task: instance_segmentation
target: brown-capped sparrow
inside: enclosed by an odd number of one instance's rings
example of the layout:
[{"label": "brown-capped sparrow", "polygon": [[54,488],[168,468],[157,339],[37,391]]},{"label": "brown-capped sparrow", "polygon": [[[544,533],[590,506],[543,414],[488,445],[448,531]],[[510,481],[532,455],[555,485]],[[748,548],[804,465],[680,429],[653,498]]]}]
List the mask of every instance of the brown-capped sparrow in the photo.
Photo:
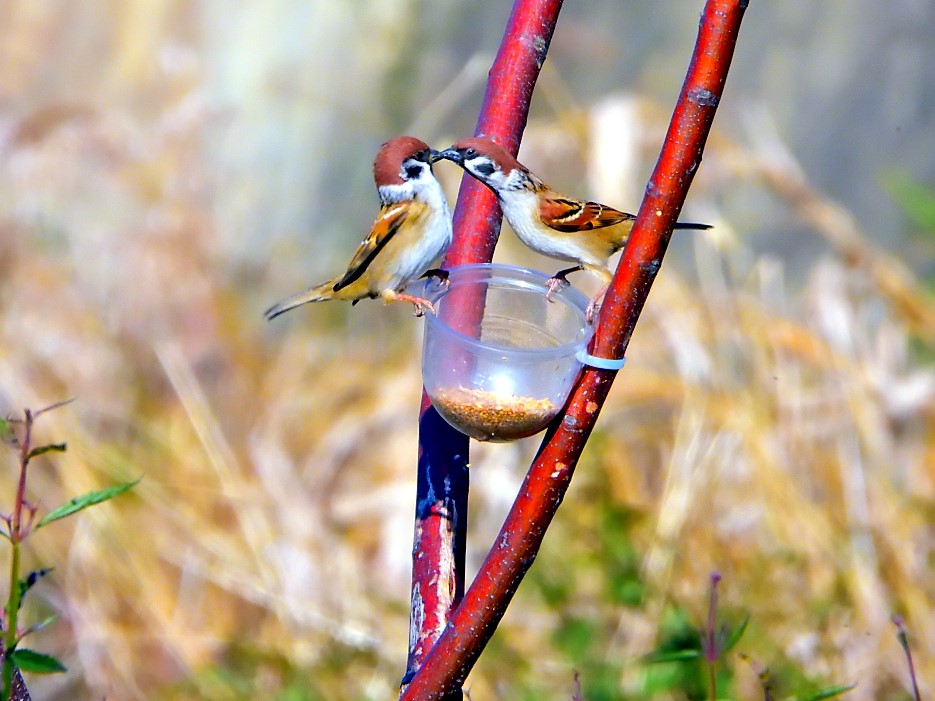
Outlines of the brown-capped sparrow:
[{"label": "brown-capped sparrow", "polygon": [[269,308],[264,314],[268,320],[303,304],[334,299],[356,302],[362,299],[381,297],[385,302],[398,301],[413,303],[416,317],[434,309],[429,300],[402,292],[411,281],[421,276],[433,274],[445,279],[445,271],[428,271],[431,264],[443,254],[452,241],[451,218],[446,198],[432,171],[432,163],[438,159],[438,153],[421,140],[408,136],[398,136],[384,143],[374,160],[374,179],[382,206],[369,234],[361,243],[343,275],[285,299]]},{"label": "brown-capped sparrow", "polygon": [[[599,276],[605,288],[591,300],[587,317],[592,318],[613,276],[608,264],[611,255],[624,247],[633,226],[636,216],[596,202],[579,200],[554,191],[501,146],[485,138],[474,137],[462,140],[438,154],[439,159],[450,159],[488,187],[496,194],[506,219],[521,241],[530,248],[548,257],[574,262],[575,266],[559,271],[550,281],[550,293],[567,284],[566,275],[579,270],[587,270]],[[710,225],[680,222],[675,224],[675,229],[710,229]]]}]

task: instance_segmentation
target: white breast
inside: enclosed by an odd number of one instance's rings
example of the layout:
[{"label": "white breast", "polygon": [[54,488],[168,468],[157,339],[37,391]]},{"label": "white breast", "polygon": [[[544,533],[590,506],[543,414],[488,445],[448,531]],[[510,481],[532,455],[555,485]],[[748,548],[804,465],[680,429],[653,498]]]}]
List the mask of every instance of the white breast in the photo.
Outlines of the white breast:
[{"label": "white breast", "polygon": [[397,269],[393,272],[391,280],[385,281],[384,288],[401,290],[431,267],[433,263],[441,257],[452,241],[452,230],[451,217],[443,191],[432,177],[431,182],[420,188],[419,197],[429,205],[428,219],[420,237],[408,249],[405,254],[399,261]]},{"label": "white breast", "polygon": [[524,244],[535,251],[552,258],[570,261],[580,261],[585,254],[580,245],[576,245],[575,236],[553,230],[541,223],[538,214],[538,202],[536,193],[526,190],[514,190],[502,193],[500,200],[504,214],[511,227]]}]

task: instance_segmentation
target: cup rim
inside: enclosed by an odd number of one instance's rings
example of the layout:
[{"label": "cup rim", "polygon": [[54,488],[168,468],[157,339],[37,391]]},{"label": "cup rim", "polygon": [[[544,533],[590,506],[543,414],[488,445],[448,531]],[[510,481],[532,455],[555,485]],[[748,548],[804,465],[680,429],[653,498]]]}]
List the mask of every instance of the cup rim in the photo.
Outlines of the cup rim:
[{"label": "cup rim", "polygon": [[[553,300],[570,306],[577,314],[581,322],[581,337],[561,345],[539,348],[517,348],[482,341],[469,337],[454,329],[436,315],[430,313],[425,315],[426,323],[439,329],[463,346],[479,354],[509,355],[513,360],[539,361],[576,355],[581,350],[587,347],[594,332],[594,326],[586,320],[586,308],[590,300],[581,292],[570,285],[553,294]],[[494,263],[477,263],[458,266],[447,269],[449,283],[454,286],[466,275],[473,273],[488,273],[487,277],[477,281],[506,283],[518,289],[541,290],[543,294],[547,291],[549,276],[539,271],[516,266]],[[433,303],[443,298],[450,290],[428,279],[423,286],[423,296]]]}]

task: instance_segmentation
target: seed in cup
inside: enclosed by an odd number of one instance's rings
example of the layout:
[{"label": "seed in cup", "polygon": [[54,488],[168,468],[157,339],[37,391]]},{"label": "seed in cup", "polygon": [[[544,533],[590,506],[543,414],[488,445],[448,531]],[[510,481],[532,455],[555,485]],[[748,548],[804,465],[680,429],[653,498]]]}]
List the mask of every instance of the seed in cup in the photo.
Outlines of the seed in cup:
[{"label": "seed in cup", "polygon": [[454,426],[467,435],[481,441],[505,441],[530,436],[544,428],[557,412],[558,407],[549,399],[519,396],[503,393],[458,387],[438,389],[432,397],[432,401],[438,411]]}]

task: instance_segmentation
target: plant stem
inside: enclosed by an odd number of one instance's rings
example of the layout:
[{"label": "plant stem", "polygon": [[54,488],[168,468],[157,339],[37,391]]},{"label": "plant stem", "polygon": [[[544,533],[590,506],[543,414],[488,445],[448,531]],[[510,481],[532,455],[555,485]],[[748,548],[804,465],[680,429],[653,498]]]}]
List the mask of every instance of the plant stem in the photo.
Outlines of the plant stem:
[{"label": "plant stem", "polygon": [[716,669],[714,663],[708,663],[709,697],[713,701],[717,701],[716,674]]},{"label": "plant stem", "polygon": [[26,479],[31,448],[31,436],[33,421],[33,415],[27,408],[24,412],[25,417],[24,424],[24,435],[20,445],[20,472],[10,536],[13,542],[19,542],[21,538],[22,513],[25,500]]},{"label": "plant stem", "polygon": [[15,504],[11,521],[9,534],[12,548],[8,600],[6,606],[6,627],[4,633],[3,647],[2,698],[7,699],[12,698],[12,684],[14,673],[14,667],[11,656],[17,642],[18,616],[20,605],[20,590],[19,586],[21,559],[21,543],[25,535],[22,528],[26,483],[31,446],[33,415],[27,408],[24,412],[24,434],[20,444],[20,472]]},{"label": "plant stem", "polygon": [[722,576],[716,572],[711,575],[710,582],[710,588],[709,607],[706,634],[706,641],[704,647],[704,656],[708,666],[709,694],[711,701],[717,701],[716,678],[716,665],[720,652],[716,635],[717,615],[717,587]]},{"label": "plant stem", "polygon": [[908,667],[915,701],[921,701],[921,697],[916,676],[914,664],[908,640],[908,636],[902,618],[898,616],[893,616],[892,620],[898,631],[897,637],[907,659]]},{"label": "plant stem", "polygon": [[18,613],[20,604],[19,595],[20,543],[15,540],[12,544],[12,550],[10,572],[10,592],[6,609],[6,628],[4,636],[4,657],[2,685],[4,699],[12,699],[12,683],[14,671],[14,666],[11,658],[11,654],[16,643],[16,633],[18,625]]}]

